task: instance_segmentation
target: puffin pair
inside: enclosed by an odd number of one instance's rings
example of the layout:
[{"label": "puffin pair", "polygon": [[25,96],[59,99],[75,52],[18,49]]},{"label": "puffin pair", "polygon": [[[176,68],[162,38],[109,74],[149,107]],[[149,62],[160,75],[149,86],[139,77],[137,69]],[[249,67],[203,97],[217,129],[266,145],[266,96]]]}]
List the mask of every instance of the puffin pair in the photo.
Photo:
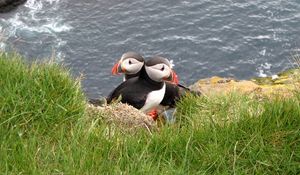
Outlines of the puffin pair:
[{"label": "puffin pair", "polygon": [[156,119],[157,115],[155,111],[162,106],[165,109],[172,107],[175,107],[175,104],[178,99],[190,89],[178,84],[178,79],[176,73],[172,69],[170,62],[167,59],[160,56],[155,56],[146,61],[144,59],[141,55],[135,52],[128,52],[123,54],[119,61],[113,66],[112,70],[112,74],[115,75],[122,73],[124,74],[124,82],[120,84],[117,88],[113,90],[107,98],[107,103],[111,103],[114,99],[118,99],[121,95],[121,102],[129,104],[140,110]]}]

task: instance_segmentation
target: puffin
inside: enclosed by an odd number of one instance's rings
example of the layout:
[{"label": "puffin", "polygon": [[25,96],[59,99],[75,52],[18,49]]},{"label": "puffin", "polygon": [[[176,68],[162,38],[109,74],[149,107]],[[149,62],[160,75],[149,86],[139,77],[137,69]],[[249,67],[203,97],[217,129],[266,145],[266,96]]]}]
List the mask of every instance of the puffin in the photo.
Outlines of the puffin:
[{"label": "puffin", "polygon": [[[123,54],[122,55],[115,64],[111,70],[112,75],[120,75],[121,73],[125,75],[123,78],[123,81],[125,81],[129,79],[134,77],[138,77],[142,68],[144,65],[144,59],[142,55],[136,52],[130,51]],[[103,97],[99,99],[95,99],[91,98],[87,101],[91,104],[95,106],[99,106],[103,105],[107,103],[107,98],[105,97]]]},{"label": "puffin", "polygon": [[[164,98],[166,93],[166,81],[172,81],[174,77],[172,76],[176,75],[171,68],[171,64],[165,57],[155,56],[144,62],[144,64],[139,71],[135,71],[130,75],[139,74],[134,77],[128,79],[122,83],[111,92],[106,99],[108,104],[117,99],[121,96],[121,102],[129,104],[147,114],[156,109],[160,105]],[[129,72],[126,68],[121,66],[130,65],[126,58],[122,56],[122,61],[117,63],[118,66],[114,66],[112,73],[118,70],[124,73]],[[122,62],[125,61],[125,63]]]},{"label": "puffin", "polygon": [[[140,54],[133,52],[128,52],[122,55],[122,56],[113,67],[112,70],[112,74],[115,75],[119,75],[122,73],[125,75],[123,80],[125,81],[129,79],[130,78],[139,76],[140,71],[143,64],[139,64],[144,62],[143,58]],[[178,83],[179,82],[177,74],[173,70],[172,72],[172,80],[166,82],[166,92],[164,97],[161,103],[161,105],[164,109],[173,108],[175,107],[175,103],[184,95],[188,92],[192,91],[187,87]],[[128,63],[127,59],[130,59],[132,63],[138,63],[135,67],[131,66]],[[134,61],[132,60],[137,59]]]}]

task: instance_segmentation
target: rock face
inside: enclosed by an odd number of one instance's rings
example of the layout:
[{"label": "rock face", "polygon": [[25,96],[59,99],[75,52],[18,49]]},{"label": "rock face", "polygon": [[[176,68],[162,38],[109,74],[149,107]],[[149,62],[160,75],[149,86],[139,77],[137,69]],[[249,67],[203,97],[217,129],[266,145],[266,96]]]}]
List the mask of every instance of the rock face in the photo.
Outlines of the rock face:
[{"label": "rock face", "polygon": [[8,12],[14,9],[18,6],[26,2],[28,0],[0,0],[0,13],[3,13]]},{"label": "rock face", "polygon": [[300,85],[300,69],[291,69],[272,77],[260,78],[254,78],[250,80],[237,80],[230,78],[223,78],[215,76],[210,78],[202,79],[198,81],[194,84],[190,86],[191,90],[198,91],[206,95],[218,94],[220,93],[239,92],[249,94],[269,96],[276,95],[285,96],[283,97],[292,95],[293,90],[299,89]]}]

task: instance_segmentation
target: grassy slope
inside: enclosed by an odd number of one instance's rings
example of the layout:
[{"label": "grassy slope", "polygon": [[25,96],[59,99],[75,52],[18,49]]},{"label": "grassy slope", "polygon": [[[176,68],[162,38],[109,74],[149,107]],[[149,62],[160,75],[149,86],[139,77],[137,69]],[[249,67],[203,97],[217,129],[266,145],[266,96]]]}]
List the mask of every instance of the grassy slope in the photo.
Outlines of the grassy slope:
[{"label": "grassy slope", "polygon": [[140,131],[133,135],[120,132],[116,129],[98,120],[84,117],[84,98],[77,83],[69,78],[68,72],[56,65],[38,64],[28,67],[19,60],[16,55],[6,56],[2,54],[0,58],[0,173],[16,174],[21,172],[25,174],[48,174],[52,173],[77,174],[87,173],[92,174],[118,174],[122,172],[126,174],[229,174],[296,174],[300,172],[300,94],[296,93],[295,98],[284,100],[257,100],[237,94],[207,98],[198,98],[189,96],[180,102],[177,112],[177,123],[165,126],[151,135],[146,131]]}]

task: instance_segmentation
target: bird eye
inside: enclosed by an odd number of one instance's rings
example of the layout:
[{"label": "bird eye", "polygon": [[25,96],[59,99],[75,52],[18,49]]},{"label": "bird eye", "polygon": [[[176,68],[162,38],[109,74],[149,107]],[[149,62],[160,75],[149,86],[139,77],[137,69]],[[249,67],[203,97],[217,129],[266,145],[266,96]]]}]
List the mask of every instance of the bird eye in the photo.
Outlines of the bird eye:
[{"label": "bird eye", "polygon": [[132,64],[131,60],[129,60],[129,64]]},{"label": "bird eye", "polygon": [[164,66],[159,70],[164,71],[165,67]]}]

